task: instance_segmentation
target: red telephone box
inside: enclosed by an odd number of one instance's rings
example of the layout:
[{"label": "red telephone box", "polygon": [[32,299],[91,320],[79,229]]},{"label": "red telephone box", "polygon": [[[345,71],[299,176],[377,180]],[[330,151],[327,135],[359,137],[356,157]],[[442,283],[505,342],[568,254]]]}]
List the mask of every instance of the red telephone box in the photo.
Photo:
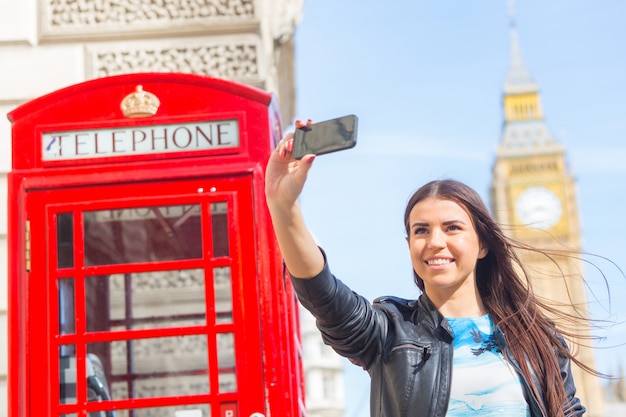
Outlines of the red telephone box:
[{"label": "red telephone box", "polygon": [[12,123],[13,169],[9,177],[9,417],[73,416],[106,417],[194,417],[303,416],[303,385],[297,304],[289,280],[285,280],[281,257],[272,232],[264,197],[264,166],[282,132],[277,103],[271,94],[232,82],[199,75],[150,73],[102,78],[67,87],[20,106],[8,115]]}]

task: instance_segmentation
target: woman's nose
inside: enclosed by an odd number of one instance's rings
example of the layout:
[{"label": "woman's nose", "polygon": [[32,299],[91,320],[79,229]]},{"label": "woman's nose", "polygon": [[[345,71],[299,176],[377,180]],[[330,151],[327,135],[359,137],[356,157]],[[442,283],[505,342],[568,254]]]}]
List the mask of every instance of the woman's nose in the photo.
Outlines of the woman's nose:
[{"label": "woman's nose", "polygon": [[446,236],[444,232],[442,231],[434,228],[430,235],[430,238],[428,242],[428,247],[430,248],[437,249],[442,248],[446,246]]}]

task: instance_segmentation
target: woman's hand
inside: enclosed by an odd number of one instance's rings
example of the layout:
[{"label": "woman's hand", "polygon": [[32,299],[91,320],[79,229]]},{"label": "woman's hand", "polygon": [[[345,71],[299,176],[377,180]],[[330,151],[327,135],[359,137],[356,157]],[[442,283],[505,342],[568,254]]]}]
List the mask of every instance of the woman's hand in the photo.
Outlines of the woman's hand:
[{"label": "woman's hand", "polygon": [[[302,159],[298,160],[294,159],[292,154],[294,139],[294,132],[289,132],[285,136],[278,144],[276,148],[270,156],[266,171],[266,196],[268,204],[275,205],[283,209],[287,210],[295,204],[304,187],[308,173],[316,156],[312,154],[305,155]],[[296,121],[296,128],[300,128],[306,125],[300,121]],[[310,119],[307,124],[311,123]]]}]

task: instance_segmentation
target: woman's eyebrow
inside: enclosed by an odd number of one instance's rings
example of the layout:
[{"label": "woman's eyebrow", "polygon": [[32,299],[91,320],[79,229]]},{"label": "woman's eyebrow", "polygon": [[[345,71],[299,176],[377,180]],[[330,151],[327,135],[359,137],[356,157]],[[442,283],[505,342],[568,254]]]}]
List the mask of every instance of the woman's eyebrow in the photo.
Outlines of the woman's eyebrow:
[{"label": "woman's eyebrow", "polygon": [[464,224],[465,226],[466,222],[465,221],[458,219],[451,219],[453,220],[448,220],[443,222],[442,224],[445,225],[455,224],[457,223]]},{"label": "woman's eyebrow", "polygon": [[[454,224],[458,223],[463,224],[467,224],[466,222],[460,219],[453,219],[445,221],[441,224],[446,225]],[[427,222],[415,222],[411,224],[411,228],[418,227],[425,227],[431,225]]]}]

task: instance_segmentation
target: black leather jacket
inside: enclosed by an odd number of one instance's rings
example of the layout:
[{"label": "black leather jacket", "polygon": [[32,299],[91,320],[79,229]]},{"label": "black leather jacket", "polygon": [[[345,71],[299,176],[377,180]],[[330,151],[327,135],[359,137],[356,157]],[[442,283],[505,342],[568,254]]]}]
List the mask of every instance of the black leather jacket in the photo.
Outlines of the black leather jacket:
[{"label": "black leather jacket", "polygon": [[[390,297],[378,298],[372,305],[364,298],[356,294],[332,275],[327,264],[323,271],[314,279],[304,280],[291,277],[301,304],[315,316],[324,341],[342,355],[369,372],[371,379],[370,405],[372,417],[445,417],[449,401],[453,353],[453,334],[449,324],[423,293],[417,301]],[[560,357],[561,373],[569,401],[567,416],[580,416],[586,411],[575,394],[575,388],[568,359]],[[548,417],[542,398],[538,399],[531,394],[530,384],[534,384],[541,393],[538,380],[528,381],[522,379],[524,392],[532,417]],[[503,334],[499,333],[500,341],[506,350]],[[518,364],[513,361],[512,365],[521,376]]]}]

